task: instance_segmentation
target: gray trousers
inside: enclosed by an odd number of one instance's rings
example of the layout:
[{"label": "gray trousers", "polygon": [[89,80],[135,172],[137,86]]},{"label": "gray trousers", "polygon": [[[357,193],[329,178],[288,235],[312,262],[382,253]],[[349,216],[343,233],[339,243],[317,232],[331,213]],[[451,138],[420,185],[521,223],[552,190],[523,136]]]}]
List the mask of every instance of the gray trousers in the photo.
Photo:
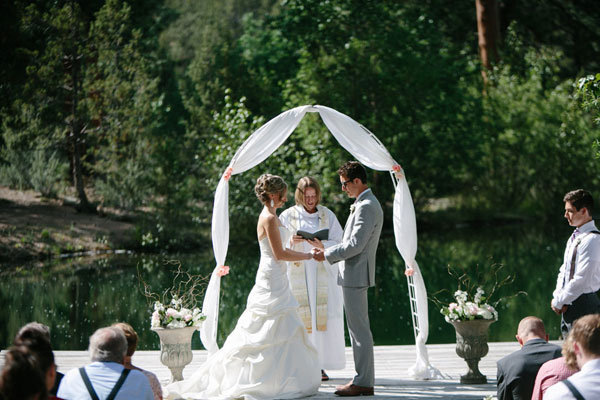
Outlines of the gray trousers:
[{"label": "gray trousers", "polygon": [[353,380],[353,384],[364,387],[374,387],[374,355],[372,334],[370,330],[370,326],[368,312],[368,300],[367,295],[368,287],[342,287],[344,306],[347,324],[353,350],[355,369],[357,374]]}]

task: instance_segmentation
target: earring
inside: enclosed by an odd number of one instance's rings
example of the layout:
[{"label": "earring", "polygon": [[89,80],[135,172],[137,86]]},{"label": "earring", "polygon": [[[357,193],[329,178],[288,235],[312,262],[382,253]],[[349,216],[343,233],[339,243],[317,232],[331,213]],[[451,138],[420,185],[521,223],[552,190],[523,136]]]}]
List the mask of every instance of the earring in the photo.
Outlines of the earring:
[{"label": "earring", "polygon": [[274,201],[275,200],[271,199],[270,204],[271,207],[274,207],[275,203],[274,205]]}]

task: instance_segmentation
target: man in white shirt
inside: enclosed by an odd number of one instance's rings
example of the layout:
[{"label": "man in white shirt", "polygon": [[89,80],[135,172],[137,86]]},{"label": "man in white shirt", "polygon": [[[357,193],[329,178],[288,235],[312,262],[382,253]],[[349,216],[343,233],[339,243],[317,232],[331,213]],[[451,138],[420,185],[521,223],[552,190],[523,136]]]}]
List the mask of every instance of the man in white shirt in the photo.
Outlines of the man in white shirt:
[{"label": "man in white shirt", "polygon": [[544,396],[544,400],[573,399],[579,400],[584,399],[591,400],[600,398],[600,314],[593,314],[582,317],[575,322],[570,333],[573,345],[573,348],[580,371],[576,373],[567,379],[548,388]]},{"label": "man in white shirt", "polygon": [[122,330],[115,327],[99,328],[90,338],[89,350],[92,363],[82,368],[70,370],[62,380],[56,397],[69,400],[88,399],[96,399],[100,400],[111,399],[119,400],[132,399],[153,400],[154,396],[148,379],[141,371],[124,369],[123,362],[127,349],[127,341]]},{"label": "man in white shirt", "polygon": [[581,189],[567,193],[564,198],[565,206],[565,217],[571,226],[576,227],[568,241],[551,303],[551,307],[556,313],[561,315],[561,329],[564,338],[568,334],[574,321],[581,316],[600,312],[600,300],[596,294],[600,287],[600,234],[592,218],[593,198],[590,193]]}]

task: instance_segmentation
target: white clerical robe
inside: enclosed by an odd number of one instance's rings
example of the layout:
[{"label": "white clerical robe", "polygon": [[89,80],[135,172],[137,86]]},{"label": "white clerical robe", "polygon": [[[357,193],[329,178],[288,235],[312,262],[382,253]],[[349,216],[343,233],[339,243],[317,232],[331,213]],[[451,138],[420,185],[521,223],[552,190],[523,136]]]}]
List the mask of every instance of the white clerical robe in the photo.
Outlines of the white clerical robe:
[{"label": "white clerical robe", "polygon": [[[305,267],[306,281],[312,321],[312,331],[308,335],[311,342],[317,348],[319,355],[319,361],[322,369],[336,370],[345,368],[345,348],[343,310],[343,299],[341,287],[337,284],[338,270],[337,265],[332,265],[324,261],[325,268],[328,276],[327,319],[327,330],[317,330],[316,312],[312,311],[316,309],[317,275],[317,262],[313,260],[305,260]],[[295,233],[297,229],[313,233],[322,229],[318,212],[309,213],[301,206],[297,205],[281,213],[280,219],[284,226]],[[325,208],[328,218],[329,238],[322,243],[326,249],[341,242],[343,234],[343,229],[332,211]],[[304,241],[299,251],[309,252],[312,247],[308,242]],[[293,227],[291,221],[294,216],[298,217],[297,228]],[[288,277],[290,269],[294,267],[292,263],[288,263]]]}]

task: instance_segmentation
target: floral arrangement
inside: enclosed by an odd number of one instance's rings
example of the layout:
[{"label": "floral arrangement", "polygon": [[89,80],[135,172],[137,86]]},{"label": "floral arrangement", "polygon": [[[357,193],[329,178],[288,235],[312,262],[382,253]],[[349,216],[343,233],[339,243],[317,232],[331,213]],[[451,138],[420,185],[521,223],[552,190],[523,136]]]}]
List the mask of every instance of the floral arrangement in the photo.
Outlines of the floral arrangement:
[{"label": "floral arrangement", "polygon": [[[506,297],[502,297],[492,303],[490,299],[500,288],[513,282],[516,277],[509,275],[501,276],[502,265],[495,264],[487,271],[485,271],[485,275],[476,273],[477,279],[475,280],[466,273],[459,273],[454,269],[448,267],[448,273],[458,280],[458,289],[454,292],[453,297],[454,301],[446,303],[439,300],[434,296],[441,292],[448,292],[445,289],[434,294],[432,300],[441,307],[440,312],[445,318],[446,322],[457,321],[463,321],[479,319],[492,320],[498,320],[498,315],[497,306],[502,301],[508,298],[527,293],[520,291],[513,295]],[[488,297],[480,282],[488,279],[492,277],[493,282]]]},{"label": "floral arrangement", "polygon": [[441,313],[444,315],[447,322],[461,320],[488,319],[497,320],[498,314],[495,308],[485,302],[484,290],[479,286],[472,301],[469,301],[467,292],[458,289],[454,294],[456,301],[451,303],[447,306],[442,306]]},{"label": "floral arrangement", "polygon": [[171,300],[168,308],[159,301],[155,301],[154,308],[151,319],[151,328],[181,328],[191,326],[200,327],[202,322],[206,319],[206,316],[202,313],[198,307],[191,309],[183,307],[182,300],[175,296]]},{"label": "floral arrangement", "polygon": [[204,291],[208,278],[200,275],[193,275],[188,272],[183,270],[179,261],[166,261],[166,265],[176,265],[172,272],[174,275],[172,286],[166,289],[160,294],[152,292],[148,284],[142,278],[138,267],[138,276],[140,284],[143,288],[143,292],[150,304],[153,304],[153,311],[151,317],[151,328],[163,328],[170,329],[188,327],[193,326],[199,328],[206,317],[197,306]]}]

